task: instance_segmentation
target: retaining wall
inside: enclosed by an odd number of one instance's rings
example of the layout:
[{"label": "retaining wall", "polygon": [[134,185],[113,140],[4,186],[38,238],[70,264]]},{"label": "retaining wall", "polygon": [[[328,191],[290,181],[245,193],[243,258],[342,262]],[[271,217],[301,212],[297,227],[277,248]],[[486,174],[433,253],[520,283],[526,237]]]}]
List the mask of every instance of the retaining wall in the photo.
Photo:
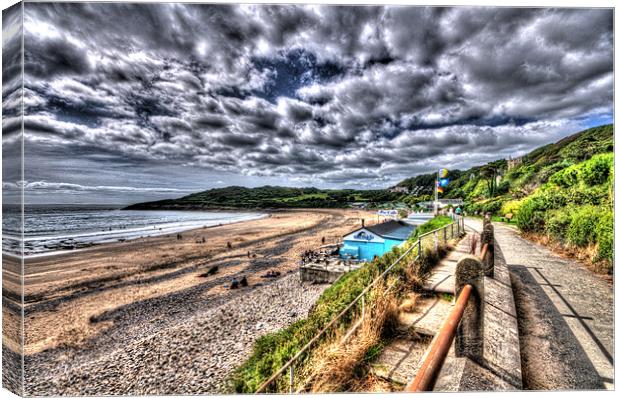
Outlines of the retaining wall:
[{"label": "retaining wall", "polygon": [[518,328],[515,305],[508,267],[497,241],[494,240],[494,250],[495,260],[493,277],[484,277],[484,305],[482,325],[483,347],[482,358],[477,361],[464,357],[455,357],[454,344],[450,351],[434,386],[434,391],[499,391],[522,390],[522,384],[521,363]]}]

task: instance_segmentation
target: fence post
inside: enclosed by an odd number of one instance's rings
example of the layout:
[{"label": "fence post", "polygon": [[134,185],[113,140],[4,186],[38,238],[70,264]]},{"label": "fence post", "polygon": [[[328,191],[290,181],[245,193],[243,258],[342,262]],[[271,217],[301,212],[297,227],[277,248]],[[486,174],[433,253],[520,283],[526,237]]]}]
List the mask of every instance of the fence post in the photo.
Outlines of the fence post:
[{"label": "fence post", "polygon": [[488,249],[486,257],[482,260],[484,268],[484,272],[485,276],[489,277],[493,277],[494,273],[494,227],[490,221],[484,225],[482,234],[481,235],[481,248],[484,244],[488,244]]},{"label": "fence post", "polygon": [[365,314],[365,297],[364,294],[361,298],[362,310],[361,318],[363,321]]},{"label": "fence post", "polygon": [[447,226],[443,228],[444,242],[445,244],[447,241]]},{"label": "fence post", "polygon": [[438,240],[439,240],[438,236],[437,231],[434,231],[433,235],[434,239],[434,249],[436,253],[438,250]]},{"label": "fence post", "polygon": [[457,357],[467,357],[479,363],[480,363],[483,357],[483,325],[484,299],[484,282],[483,265],[477,257],[470,255],[465,255],[458,262],[456,266],[455,279],[455,297],[459,296],[464,286],[468,284],[472,286],[472,293],[466,307],[461,321],[457,329],[455,340],[455,353]]}]

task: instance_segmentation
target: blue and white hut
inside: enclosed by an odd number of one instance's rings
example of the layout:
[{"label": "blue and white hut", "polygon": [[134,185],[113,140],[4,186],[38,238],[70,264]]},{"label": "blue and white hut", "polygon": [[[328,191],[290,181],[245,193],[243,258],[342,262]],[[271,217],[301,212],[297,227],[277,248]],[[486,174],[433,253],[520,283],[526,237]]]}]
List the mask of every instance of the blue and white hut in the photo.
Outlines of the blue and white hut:
[{"label": "blue and white hut", "polygon": [[366,227],[362,222],[362,227],[348,234],[343,237],[343,245],[340,250],[340,257],[344,258],[357,259],[363,261],[371,261],[376,256],[380,256],[406,241],[411,234],[415,230],[415,226],[409,224],[399,220],[391,220],[389,221]]}]

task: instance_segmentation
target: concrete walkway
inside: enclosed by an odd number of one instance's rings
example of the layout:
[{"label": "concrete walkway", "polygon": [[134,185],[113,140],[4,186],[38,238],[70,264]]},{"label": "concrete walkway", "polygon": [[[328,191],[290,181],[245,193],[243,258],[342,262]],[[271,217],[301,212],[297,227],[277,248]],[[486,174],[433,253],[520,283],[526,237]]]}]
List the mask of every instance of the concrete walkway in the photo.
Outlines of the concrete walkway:
[{"label": "concrete walkway", "polygon": [[[611,285],[576,261],[559,257],[546,248],[521,238],[515,229],[499,223],[494,223],[496,240],[510,270],[517,310],[524,388],[537,390],[602,389],[613,389],[614,383],[613,364],[614,302],[613,289]],[[465,226],[480,231],[482,227],[480,220],[467,219]]]}]

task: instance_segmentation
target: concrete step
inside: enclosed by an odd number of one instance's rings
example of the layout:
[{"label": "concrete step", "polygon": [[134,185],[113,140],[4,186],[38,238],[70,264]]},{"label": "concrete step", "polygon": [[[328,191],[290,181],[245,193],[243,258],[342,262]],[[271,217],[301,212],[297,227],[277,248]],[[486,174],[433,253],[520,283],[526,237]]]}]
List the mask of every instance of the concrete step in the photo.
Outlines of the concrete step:
[{"label": "concrete step", "polygon": [[470,240],[471,235],[469,235],[459,241],[455,250],[449,253],[447,257],[440,261],[438,265],[434,267],[422,288],[426,291],[440,293],[454,293],[454,274],[458,260],[464,255],[469,254]]},{"label": "concrete step", "polygon": [[399,321],[401,327],[421,335],[434,336],[441,327],[444,321],[452,309],[453,305],[452,300],[448,300],[438,295],[419,297],[416,302],[416,306],[414,312],[407,312],[401,311],[399,315]]},{"label": "concrete step", "polygon": [[[414,310],[411,312],[399,311],[399,329],[401,334],[386,346],[379,357],[371,367],[371,371],[374,375],[390,382],[396,392],[401,390],[416,374],[421,364],[421,359],[435,334],[440,328],[453,305],[451,300],[447,300],[438,295],[416,296]],[[413,299],[417,294],[411,293],[409,299]]]},{"label": "concrete step", "polygon": [[395,338],[382,352],[376,362],[371,365],[371,371],[374,375],[392,383],[394,390],[401,390],[412,378],[417,372],[419,368],[421,358],[428,346],[432,338],[429,336],[423,336],[413,339],[409,336]]}]

